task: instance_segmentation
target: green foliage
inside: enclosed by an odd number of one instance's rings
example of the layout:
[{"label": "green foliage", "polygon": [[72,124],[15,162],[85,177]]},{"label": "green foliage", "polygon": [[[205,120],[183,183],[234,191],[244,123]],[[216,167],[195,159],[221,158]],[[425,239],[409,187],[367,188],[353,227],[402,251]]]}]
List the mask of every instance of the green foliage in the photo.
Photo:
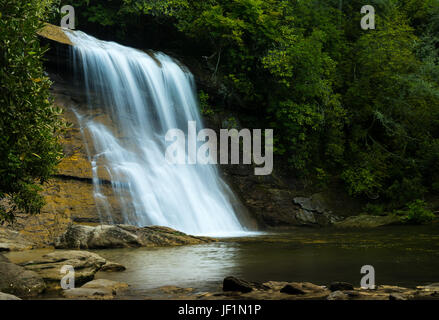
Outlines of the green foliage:
[{"label": "green foliage", "polygon": [[436,217],[430,210],[426,209],[426,203],[423,201],[418,199],[408,204],[406,210],[400,210],[395,213],[400,216],[402,222],[410,224],[422,224],[430,222]]},{"label": "green foliage", "polygon": [[386,214],[385,210],[383,205],[378,204],[374,204],[368,203],[363,209],[367,214],[375,216],[381,216]]},{"label": "green foliage", "polygon": [[205,116],[210,116],[214,114],[214,112],[212,109],[212,108],[209,103],[209,96],[207,93],[200,89],[199,94],[200,110],[202,115]]},{"label": "green foliage", "polygon": [[349,195],[357,195],[377,192],[382,186],[380,179],[370,168],[349,168],[342,173],[341,178],[346,182],[348,189]]},{"label": "green foliage", "polygon": [[43,199],[39,193],[41,189],[40,184],[46,181],[54,171],[55,166],[61,158],[62,154],[58,138],[58,133],[63,124],[58,118],[61,110],[52,106],[49,91],[51,83],[43,73],[42,58],[45,50],[40,47],[36,32],[42,25],[41,21],[49,1],[31,0],[26,1],[12,0],[0,0],[0,77],[1,81],[0,96],[0,220],[12,220],[15,212],[19,210],[31,214],[38,213],[44,203]]},{"label": "green foliage", "polygon": [[326,189],[329,183],[330,177],[330,176],[324,169],[320,168],[315,168],[316,171],[315,176],[315,183],[316,187],[322,189]]}]

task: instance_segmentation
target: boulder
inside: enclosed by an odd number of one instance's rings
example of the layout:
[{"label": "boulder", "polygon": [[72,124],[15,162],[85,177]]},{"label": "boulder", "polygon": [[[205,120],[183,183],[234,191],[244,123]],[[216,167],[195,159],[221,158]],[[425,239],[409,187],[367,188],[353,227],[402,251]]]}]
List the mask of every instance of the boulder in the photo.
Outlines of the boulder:
[{"label": "boulder", "polygon": [[126,225],[120,225],[119,227],[129,232],[135,233],[139,237],[141,245],[147,247],[170,246],[183,245],[208,243],[217,241],[216,239],[208,237],[194,236],[186,234],[168,227],[160,226],[151,226],[139,228],[134,226]]},{"label": "boulder", "polygon": [[77,251],[73,250],[69,251],[59,250],[47,254],[37,260],[31,261],[21,264],[25,268],[28,270],[34,271],[40,275],[51,287],[56,289],[60,287],[60,280],[66,275],[61,272],[61,268],[65,265],[69,265],[73,267],[75,272],[75,284],[81,284],[93,279],[96,272],[100,270],[102,266],[106,263],[105,259],[94,253],[83,251]]},{"label": "boulder", "polygon": [[297,197],[293,198],[293,202],[301,208],[297,210],[296,216],[297,220],[301,222],[306,225],[312,224],[323,225],[330,225],[341,220],[342,218],[338,216],[334,215],[330,209],[328,209],[332,206],[328,203],[327,196],[325,196],[321,193],[317,193],[307,197]]},{"label": "boulder", "polygon": [[329,287],[330,291],[335,292],[335,291],[344,290],[354,290],[354,288],[352,284],[344,282],[332,282]]},{"label": "boulder", "polygon": [[66,232],[55,241],[55,247],[65,249],[69,248],[86,249],[109,248],[138,247],[142,246],[146,247],[167,246],[191,244],[200,244],[215,241],[214,239],[206,237],[199,237],[187,235],[183,233],[170,228],[158,226],[140,227],[125,225],[101,225],[96,227],[72,224],[69,227]]},{"label": "boulder", "polygon": [[279,291],[282,293],[284,293],[294,295],[301,295],[305,294],[305,292],[302,288],[302,285],[300,284],[295,283],[291,283],[286,285]]},{"label": "boulder", "polygon": [[231,276],[227,277],[223,280],[223,291],[238,291],[244,293],[249,292],[253,290],[253,286],[250,282],[243,280]]},{"label": "boulder", "polygon": [[35,272],[27,270],[22,267],[12,263],[8,262],[0,262],[0,291],[6,293],[13,294],[21,297],[30,296],[35,296],[39,294],[45,290],[46,286],[41,276],[40,276]]},{"label": "boulder", "polygon": [[293,199],[294,203],[298,204],[299,205],[305,210],[310,211],[314,211],[318,213],[322,214],[326,212],[330,212],[330,211],[327,207],[327,205],[322,197],[319,197],[319,194],[315,194],[310,197],[296,197]]},{"label": "boulder", "polygon": [[5,256],[0,253],[0,262],[10,262]]},{"label": "boulder", "polygon": [[36,244],[26,239],[23,235],[16,231],[1,227],[0,230],[0,251],[16,251],[29,250],[35,248]]},{"label": "boulder", "polygon": [[94,227],[90,226],[71,224],[64,234],[59,237],[55,242],[55,247],[65,249],[81,249],[104,248],[140,247],[141,245],[138,236],[123,229],[117,226],[107,225],[102,225]]},{"label": "boulder", "polygon": [[226,277],[223,281],[223,291],[233,291],[237,292],[246,293],[251,291],[255,289],[264,290],[270,289],[268,287],[264,285],[259,283],[251,282],[241,279],[236,278],[232,276],[228,276],[230,277]]},{"label": "boulder", "polygon": [[0,293],[0,300],[21,300],[21,299],[14,295],[8,294],[1,292]]},{"label": "boulder", "polygon": [[296,213],[296,216],[297,220],[304,224],[316,224],[317,222],[316,217],[315,219],[314,213],[306,210],[300,209],[298,209]]},{"label": "boulder", "polygon": [[118,272],[125,271],[126,269],[126,267],[120,264],[114,262],[108,261],[101,267],[100,271],[109,272]]}]

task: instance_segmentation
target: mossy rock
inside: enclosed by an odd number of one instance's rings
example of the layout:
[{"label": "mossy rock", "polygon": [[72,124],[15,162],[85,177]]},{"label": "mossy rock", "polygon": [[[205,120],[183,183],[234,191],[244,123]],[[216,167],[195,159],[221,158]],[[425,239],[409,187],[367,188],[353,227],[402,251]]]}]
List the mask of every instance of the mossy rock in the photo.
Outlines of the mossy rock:
[{"label": "mossy rock", "polygon": [[373,228],[382,226],[399,224],[400,222],[399,217],[391,215],[387,216],[360,215],[354,216],[349,217],[342,221],[334,223],[334,226],[338,228]]}]

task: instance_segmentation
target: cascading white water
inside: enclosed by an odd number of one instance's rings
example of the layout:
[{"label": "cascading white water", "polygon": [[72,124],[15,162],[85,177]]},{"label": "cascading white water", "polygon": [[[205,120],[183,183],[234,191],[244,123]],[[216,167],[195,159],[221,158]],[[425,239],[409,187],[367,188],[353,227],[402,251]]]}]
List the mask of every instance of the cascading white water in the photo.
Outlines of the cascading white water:
[{"label": "cascading white water", "polygon": [[236,200],[229,188],[220,177],[217,167],[210,165],[172,165],[165,161],[165,151],[167,144],[164,137],[168,129],[177,128],[187,132],[188,121],[196,121],[198,130],[203,127],[198,107],[193,76],[190,72],[163,53],[156,53],[152,56],[141,51],[111,42],[102,41],[79,31],[66,32],[73,45],[73,56],[77,70],[84,81],[88,97],[98,97],[89,101],[90,108],[95,108],[96,99],[115,124],[111,126],[79,116],[84,130],[87,130],[92,139],[93,149],[89,154],[94,174],[95,198],[106,215],[111,219],[111,213],[105,196],[101,191],[101,186],[97,174],[103,170],[109,175],[113,189],[122,204],[125,223],[141,226],[150,225],[158,225],[167,226],[187,233],[199,235],[237,235],[243,233],[245,229],[238,220],[232,205]]}]

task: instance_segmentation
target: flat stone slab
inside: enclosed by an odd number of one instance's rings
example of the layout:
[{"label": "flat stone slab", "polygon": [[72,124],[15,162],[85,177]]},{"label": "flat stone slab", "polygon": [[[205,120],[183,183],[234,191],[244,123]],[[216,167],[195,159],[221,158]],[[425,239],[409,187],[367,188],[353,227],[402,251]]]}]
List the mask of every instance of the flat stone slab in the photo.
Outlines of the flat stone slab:
[{"label": "flat stone slab", "polygon": [[111,280],[105,279],[98,279],[85,283],[81,288],[107,289],[113,291],[123,290],[127,288],[128,288],[128,284]]},{"label": "flat stone slab", "polygon": [[8,294],[1,292],[0,293],[0,300],[21,300],[21,299],[14,295]]},{"label": "flat stone slab", "polygon": [[23,263],[21,265],[28,270],[36,272],[53,288],[60,288],[60,280],[66,275],[61,272],[61,268],[66,265],[70,265],[74,268],[75,276],[75,284],[81,284],[93,279],[96,272],[100,270],[102,266],[106,264],[106,260],[100,256],[92,252],[75,250],[57,250],[43,256],[39,259]]}]

